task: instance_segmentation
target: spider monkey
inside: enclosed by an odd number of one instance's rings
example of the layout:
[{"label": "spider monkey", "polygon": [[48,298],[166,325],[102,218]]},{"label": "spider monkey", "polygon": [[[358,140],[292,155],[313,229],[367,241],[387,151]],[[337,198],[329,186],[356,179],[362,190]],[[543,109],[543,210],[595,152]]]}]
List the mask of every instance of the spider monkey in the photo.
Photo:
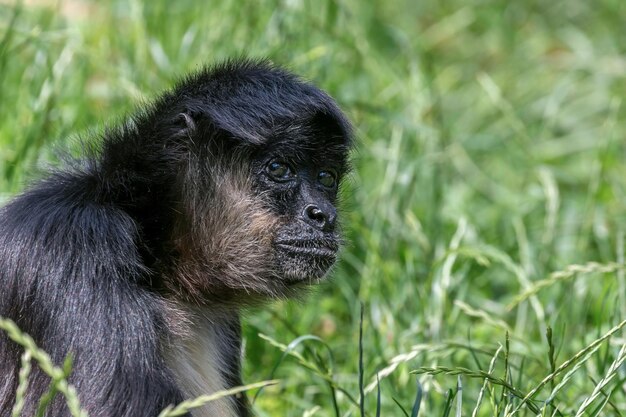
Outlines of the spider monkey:
[{"label": "spider monkey", "polygon": [[[265,300],[289,297],[302,288],[322,280],[336,260],[341,243],[336,207],[338,188],[349,167],[349,152],[354,141],[350,123],[330,96],[291,73],[264,60],[232,60],[195,72],[136,112],[127,122],[105,131],[84,156],[49,174],[0,209],[0,316],[10,318],[59,364],[70,353],[74,364],[69,380],[76,388],[82,405],[92,417],[155,417],[165,406],[193,397],[240,385],[240,310]],[[22,348],[0,333],[0,416],[9,415],[14,403]],[[230,396],[192,411],[194,417],[245,417],[251,414],[245,396]],[[34,415],[40,397],[47,391],[51,379],[34,366],[25,400],[24,415]],[[47,408],[46,416],[58,417],[70,415],[64,400],[58,394]]]}]

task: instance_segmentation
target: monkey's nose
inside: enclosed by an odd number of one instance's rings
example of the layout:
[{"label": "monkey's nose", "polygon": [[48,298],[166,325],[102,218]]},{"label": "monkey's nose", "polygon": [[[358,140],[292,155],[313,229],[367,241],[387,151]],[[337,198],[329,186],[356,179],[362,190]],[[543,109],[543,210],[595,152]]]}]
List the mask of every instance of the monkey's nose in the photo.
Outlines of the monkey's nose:
[{"label": "monkey's nose", "polygon": [[310,204],[305,207],[303,215],[304,220],[309,224],[314,227],[320,230],[325,232],[329,232],[333,231],[335,227],[336,215],[336,211],[332,208],[325,210],[314,204]]}]

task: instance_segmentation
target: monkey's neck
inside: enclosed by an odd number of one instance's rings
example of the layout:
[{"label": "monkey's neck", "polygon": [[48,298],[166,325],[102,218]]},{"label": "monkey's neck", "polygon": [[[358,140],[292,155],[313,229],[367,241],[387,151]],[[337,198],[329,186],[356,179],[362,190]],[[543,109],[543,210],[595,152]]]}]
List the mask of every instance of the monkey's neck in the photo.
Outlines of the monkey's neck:
[{"label": "monkey's neck", "polygon": [[[228,312],[191,308],[187,308],[189,320],[188,331],[174,335],[165,354],[166,361],[173,374],[185,400],[241,385],[240,368],[241,344],[239,312]],[[202,407],[192,411],[193,417],[241,417],[248,416],[246,398],[242,395],[237,397],[226,397],[213,401]]]}]

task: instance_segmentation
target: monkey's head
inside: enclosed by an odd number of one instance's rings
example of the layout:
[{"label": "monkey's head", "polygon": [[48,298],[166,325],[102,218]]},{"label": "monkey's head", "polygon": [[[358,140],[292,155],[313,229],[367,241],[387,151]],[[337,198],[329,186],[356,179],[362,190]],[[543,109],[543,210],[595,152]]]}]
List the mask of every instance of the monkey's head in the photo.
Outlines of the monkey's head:
[{"label": "monkey's head", "polygon": [[[322,91],[286,71],[264,62],[245,61],[227,64],[200,72],[182,81],[175,89],[161,97],[149,114],[163,114],[162,121],[150,127],[137,120],[137,129],[144,136],[158,137],[152,143],[167,150],[158,161],[149,163],[152,171],[175,172],[175,178],[161,181],[174,184],[154,204],[156,213],[152,228],[158,231],[158,242],[167,242],[157,254],[158,263],[169,265],[166,286],[181,296],[195,301],[266,296],[290,296],[295,288],[322,280],[336,260],[341,241],[337,211],[338,190],[348,169],[348,155],[352,142],[351,126],[333,100]],[[155,208],[166,205],[172,210]]]}]

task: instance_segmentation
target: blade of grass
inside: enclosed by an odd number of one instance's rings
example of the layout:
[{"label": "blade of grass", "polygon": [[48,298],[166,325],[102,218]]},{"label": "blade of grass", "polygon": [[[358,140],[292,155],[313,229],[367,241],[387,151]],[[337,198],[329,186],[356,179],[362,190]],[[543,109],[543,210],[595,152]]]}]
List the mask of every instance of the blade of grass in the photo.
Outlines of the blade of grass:
[{"label": "blade of grass", "polygon": [[[484,393],[487,388],[489,380],[485,379],[482,386],[478,396],[477,402],[472,413],[472,417],[477,417],[479,408],[480,408],[484,395]],[[500,345],[493,356],[489,366],[488,374],[492,374],[494,372],[496,361],[499,355],[503,348],[502,345]],[[506,376],[504,379],[506,380]]]},{"label": "blade of grass", "polygon": [[205,395],[189,400],[184,401],[174,407],[169,406],[160,413],[158,417],[179,417],[188,414],[192,409],[200,407],[218,399],[257,388],[267,387],[266,386],[278,384],[280,380],[270,380],[242,386],[226,390],[221,390],[209,395]]},{"label": "blade of grass", "polygon": [[28,386],[28,377],[31,371],[31,364],[32,354],[30,350],[25,350],[21,357],[21,367],[18,376],[18,387],[16,391],[16,397],[14,407],[13,406],[11,417],[19,417],[24,406],[25,397]]},{"label": "blade of grass", "polygon": [[417,417],[419,413],[423,394],[423,389],[421,384],[419,380],[419,378],[417,378],[417,391],[416,395],[412,409],[411,417]]},{"label": "blade of grass", "polygon": [[359,391],[360,395],[359,400],[359,405],[360,413],[361,417],[365,417],[365,407],[364,403],[365,399],[364,384],[364,375],[363,352],[363,324],[364,306],[362,302],[361,305],[359,327],[359,337],[358,348],[359,352],[358,363],[358,369]]},{"label": "blade of grass", "polygon": [[[87,412],[81,409],[77,393],[73,386],[67,383],[65,370],[54,365],[49,355],[38,347],[31,337],[21,331],[15,323],[11,320],[0,317],[0,330],[4,330],[10,339],[17,343],[31,353],[32,357],[37,363],[42,371],[52,378],[52,384],[55,384],[55,389],[62,393],[66,399],[69,411],[73,417],[87,417]],[[65,365],[68,363],[66,359]]]},{"label": "blade of grass", "polygon": [[626,359],[626,344],[623,344],[615,360],[612,362],[603,379],[598,382],[591,394],[581,405],[576,413],[575,417],[581,417],[593,402],[593,401],[599,397],[603,390],[617,374],[619,369]]},{"label": "blade of grass", "polygon": [[[513,411],[510,415],[513,415],[521,409],[521,407],[534,397],[548,382],[552,381],[555,377],[573,364],[584,362],[591,357],[586,353],[593,352],[599,348],[602,343],[620,330],[626,325],[626,319],[611,329],[603,336],[595,340],[590,344],[581,350],[572,357],[563,363],[552,373],[546,377],[533,389],[526,395]],[[533,412],[537,412],[534,409]]]}]

